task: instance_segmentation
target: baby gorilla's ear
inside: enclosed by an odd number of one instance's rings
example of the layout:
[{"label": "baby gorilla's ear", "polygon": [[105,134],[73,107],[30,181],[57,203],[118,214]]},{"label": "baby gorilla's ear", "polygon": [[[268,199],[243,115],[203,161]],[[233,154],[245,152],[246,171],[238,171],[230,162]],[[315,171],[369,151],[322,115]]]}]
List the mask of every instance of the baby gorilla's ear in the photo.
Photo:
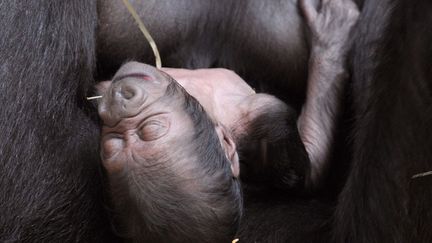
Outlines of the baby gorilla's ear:
[{"label": "baby gorilla's ear", "polygon": [[231,164],[231,169],[234,177],[238,179],[240,171],[239,164],[239,158],[234,141],[231,135],[226,128],[218,124],[216,127],[216,131],[218,135],[219,139],[227,157]]}]

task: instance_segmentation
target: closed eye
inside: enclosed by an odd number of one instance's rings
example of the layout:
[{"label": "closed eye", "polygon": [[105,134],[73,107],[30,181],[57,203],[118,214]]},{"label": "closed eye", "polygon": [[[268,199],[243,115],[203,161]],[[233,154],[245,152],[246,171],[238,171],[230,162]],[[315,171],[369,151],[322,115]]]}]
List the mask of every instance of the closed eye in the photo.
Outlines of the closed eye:
[{"label": "closed eye", "polygon": [[158,139],[168,133],[170,123],[169,125],[168,119],[164,116],[159,116],[157,117],[153,117],[150,119],[144,122],[139,128],[137,132],[138,136],[144,141],[152,141]]}]

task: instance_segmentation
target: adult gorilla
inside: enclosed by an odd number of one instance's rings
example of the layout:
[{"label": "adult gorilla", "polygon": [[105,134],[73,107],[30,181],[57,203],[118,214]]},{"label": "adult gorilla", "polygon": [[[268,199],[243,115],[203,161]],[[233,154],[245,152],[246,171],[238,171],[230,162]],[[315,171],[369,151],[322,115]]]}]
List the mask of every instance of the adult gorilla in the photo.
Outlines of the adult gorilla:
[{"label": "adult gorilla", "polygon": [[[341,134],[341,143],[334,151],[348,151],[335,156],[335,161],[349,163],[346,182],[340,178],[343,188],[336,201],[330,197],[330,205],[335,201],[335,212],[321,199],[314,200],[266,195],[264,199],[257,198],[248,205],[241,235],[243,241],[286,242],[334,241],[339,242],[428,242],[432,240],[432,216],[428,210],[432,202],[431,176],[411,180],[412,175],[432,169],[431,92],[432,35],[427,31],[432,21],[432,4],[425,0],[414,2],[407,0],[391,1],[365,1],[353,53],[353,80],[347,110],[345,126],[354,130]],[[91,110],[84,98],[92,84],[96,65],[96,31],[98,19],[96,1],[44,1],[0,1],[2,33],[0,39],[0,93],[0,128],[2,138],[0,145],[0,211],[0,241],[55,242],[59,241],[102,242],[117,241],[111,230],[102,199],[102,187],[98,171],[98,125],[90,117]],[[294,3],[274,0],[265,4],[261,1],[228,1],[210,2],[196,1],[190,6],[175,2],[161,6],[173,15],[188,7],[198,6],[192,12],[201,13],[209,19],[217,20],[216,25],[200,21],[200,36],[208,42],[193,41],[201,38],[191,35],[179,39],[175,31],[164,16],[149,12],[154,21],[145,20],[150,27],[157,23],[169,38],[167,44],[161,43],[162,53],[169,64],[188,67],[223,66],[236,70],[247,80],[264,82],[252,84],[264,91],[272,92],[299,108],[304,96],[304,83],[291,80],[304,81],[306,57],[300,29],[294,32],[285,32],[284,25],[292,20],[298,25]],[[101,63],[99,76],[109,75],[111,69],[125,58],[137,58],[121,49],[111,49],[112,43],[97,42],[102,49],[107,46],[107,53],[99,52],[99,57],[108,61]],[[223,18],[225,13],[236,17],[245,16],[247,25],[233,27],[220,37],[233,39],[206,46],[215,37],[204,33],[219,33],[231,20]],[[272,28],[254,28],[268,22]],[[277,38],[284,33],[289,33],[284,42]],[[239,32],[237,27],[248,28],[249,32]],[[263,42],[244,42],[246,38]],[[98,37],[105,38],[101,27]],[[297,45],[286,45],[293,40]]]}]

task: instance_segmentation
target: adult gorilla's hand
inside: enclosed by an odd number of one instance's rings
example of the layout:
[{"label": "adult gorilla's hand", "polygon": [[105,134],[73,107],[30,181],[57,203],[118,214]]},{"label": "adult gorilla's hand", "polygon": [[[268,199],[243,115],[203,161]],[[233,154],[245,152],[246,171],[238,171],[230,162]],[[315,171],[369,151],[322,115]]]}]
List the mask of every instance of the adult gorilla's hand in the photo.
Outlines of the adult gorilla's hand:
[{"label": "adult gorilla's hand", "polygon": [[355,3],[351,0],[321,0],[321,7],[318,11],[313,4],[313,0],[300,0],[300,5],[306,20],[306,22],[311,32],[311,45],[312,49],[326,50],[333,53],[345,53],[350,47],[350,43],[349,38],[351,31],[356,23],[359,16],[359,11]]}]

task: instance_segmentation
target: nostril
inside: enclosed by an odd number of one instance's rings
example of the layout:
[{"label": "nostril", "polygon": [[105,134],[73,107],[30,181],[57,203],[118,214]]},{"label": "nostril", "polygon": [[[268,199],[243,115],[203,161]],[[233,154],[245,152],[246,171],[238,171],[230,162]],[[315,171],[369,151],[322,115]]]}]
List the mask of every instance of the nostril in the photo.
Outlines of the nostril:
[{"label": "nostril", "polygon": [[120,92],[121,96],[125,99],[129,99],[128,100],[134,97],[136,93],[135,94],[135,90],[130,88],[131,87],[125,86],[127,87],[122,87],[121,91]]}]

